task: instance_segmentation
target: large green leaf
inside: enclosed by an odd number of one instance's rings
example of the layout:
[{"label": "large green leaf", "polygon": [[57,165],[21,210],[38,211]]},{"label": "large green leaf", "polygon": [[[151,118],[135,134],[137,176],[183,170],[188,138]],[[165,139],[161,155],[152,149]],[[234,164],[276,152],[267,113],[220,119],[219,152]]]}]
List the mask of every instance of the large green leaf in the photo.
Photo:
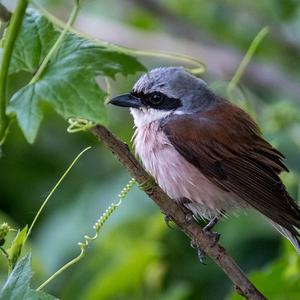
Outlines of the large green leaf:
[{"label": "large green leaf", "polygon": [[[46,69],[39,80],[24,87],[14,94],[9,103],[8,112],[16,115],[18,122],[28,141],[32,143],[36,136],[43,117],[42,104],[47,102],[58,113],[66,119],[71,118],[82,118],[97,123],[106,124],[106,111],[104,105],[104,101],[106,94],[96,83],[95,77],[99,75],[114,77],[117,73],[128,75],[146,69],[134,58],[112,46],[102,45],[94,41],[89,40],[71,33],[67,33],[60,47],[49,63]],[[23,25],[23,32],[17,40],[17,45],[12,60],[11,73],[20,70],[35,71],[51,46],[57,38],[58,34],[49,21],[31,9],[26,15]],[[33,42],[28,48],[24,46]]]},{"label": "large green leaf", "polygon": [[21,29],[18,35],[18,38],[13,51],[13,56],[10,65],[9,73],[13,73],[21,70],[31,72],[35,72],[36,68],[41,64],[43,59],[46,55],[55,42],[59,35],[59,32],[55,30],[51,23],[47,19],[42,16],[36,11],[32,9],[28,9],[25,16]]},{"label": "large green leaf", "polygon": [[9,275],[4,285],[0,291],[0,300],[53,300],[58,299],[50,295],[40,291],[31,290],[29,285],[32,276],[31,267],[30,269],[31,255],[29,254],[19,260],[12,272]]}]

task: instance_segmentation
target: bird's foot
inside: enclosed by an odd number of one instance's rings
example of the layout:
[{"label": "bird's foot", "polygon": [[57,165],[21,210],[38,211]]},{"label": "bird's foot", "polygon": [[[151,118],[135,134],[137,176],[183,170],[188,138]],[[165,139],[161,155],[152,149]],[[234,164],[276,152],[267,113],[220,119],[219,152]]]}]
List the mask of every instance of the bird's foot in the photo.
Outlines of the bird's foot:
[{"label": "bird's foot", "polygon": [[149,175],[149,177],[146,181],[141,184],[139,184],[140,189],[145,190],[143,191],[150,192],[151,194],[152,190],[152,189],[155,184],[156,183],[154,178],[153,177]]},{"label": "bird's foot", "polygon": [[188,211],[187,211],[185,215],[185,220],[188,225],[192,223],[194,219],[194,216],[192,212]]},{"label": "bird's foot", "polygon": [[217,232],[213,232],[212,230],[215,225],[219,222],[220,218],[220,216],[215,216],[215,217],[211,219],[207,225],[203,228],[203,231],[208,235],[214,239],[213,244],[212,242],[211,247],[215,246],[218,242],[220,238],[220,234]]},{"label": "bird's foot", "polygon": [[[197,252],[198,258],[201,264],[206,265],[205,261],[206,259],[206,255],[205,251],[202,250],[197,244],[197,243],[192,240],[191,242],[191,246],[192,248],[197,250]],[[211,243],[210,247],[214,247],[218,242],[220,238],[220,234],[216,232],[206,231],[204,232],[213,238],[213,242]]]},{"label": "bird's foot", "polygon": [[206,234],[210,236],[213,239],[211,244],[210,247],[214,247],[217,244],[219,240],[221,235],[217,232],[208,231],[204,230]]},{"label": "bird's foot", "polygon": [[174,221],[173,219],[170,215],[163,213],[165,212],[161,212],[165,215],[164,218],[165,222],[167,226],[171,229],[175,229],[174,228],[171,224],[175,222]]},{"label": "bird's foot", "polygon": [[205,231],[210,232],[215,225],[219,222],[220,218],[220,216],[216,216],[214,217],[213,217],[203,229]]},{"label": "bird's foot", "polygon": [[[209,222],[203,229],[206,235],[210,236],[212,238],[212,242],[210,246],[210,247],[214,247],[218,242],[220,238],[220,234],[217,232],[215,232],[211,231],[213,227],[217,224],[221,217],[217,216],[212,219]],[[197,251],[198,258],[201,264],[206,265],[205,261],[206,257],[206,253],[193,241],[191,241],[191,247],[198,250]],[[192,217],[193,219],[193,214]]]},{"label": "bird's foot", "polygon": [[206,255],[204,251],[200,248],[199,248],[197,244],[192,240],[190,245],[191,245],[192,248],[197,250],[197,253],[198,259],[202,265],[206,265],[205,261],[206,259]]}]

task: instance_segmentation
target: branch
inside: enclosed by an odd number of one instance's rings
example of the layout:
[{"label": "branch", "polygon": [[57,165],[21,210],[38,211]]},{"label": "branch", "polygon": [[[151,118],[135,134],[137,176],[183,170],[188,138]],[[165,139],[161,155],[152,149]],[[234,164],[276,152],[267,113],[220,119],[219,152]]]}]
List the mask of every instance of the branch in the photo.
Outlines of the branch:
[{"label": "branch", "polygon": [[[225,249],[218,244],[215,244],[214,238],[204,232],[196,222],[187,221],[185,211],[173,200],[166,195],[158,185],[154,184],[151,188],[145,191],[150,198],[159,206],[162,212],[171,217],[178,226],[191,240],[196,245],[208,255],[227,275],[233,283],[237,292],[247,299],[260,300],[266,299],[249,280],[234,260],[227,254]],[[113,153],[136,181],[140,184],[142,184],[150,180],[150,177],[130,151],[127,145],[118,139],[107,129],[101,125],[97,125],[91,129],[92,133]]]}]

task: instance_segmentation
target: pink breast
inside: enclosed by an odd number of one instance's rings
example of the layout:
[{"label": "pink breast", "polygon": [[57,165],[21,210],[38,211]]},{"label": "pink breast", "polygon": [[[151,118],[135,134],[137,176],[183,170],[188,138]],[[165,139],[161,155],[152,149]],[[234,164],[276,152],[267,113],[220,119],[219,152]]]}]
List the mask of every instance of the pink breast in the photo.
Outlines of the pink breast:
[{"label": "pink breast", "polygon": [[137,128],[134,139],[135,151],[140,158],[146,170],[154,177],[161,188],[173,199],[177,201],[181,199],[186,198],[193,202],[191,210],[196,211],[198,215],[209,217],[215,215],[218,211],[223,210],[227,211],[237,207],[237,197],[231,193],[225,192],[211,182],[194,166],[185,160],[175,149],[164,134],[158,127],[158,120]]}]

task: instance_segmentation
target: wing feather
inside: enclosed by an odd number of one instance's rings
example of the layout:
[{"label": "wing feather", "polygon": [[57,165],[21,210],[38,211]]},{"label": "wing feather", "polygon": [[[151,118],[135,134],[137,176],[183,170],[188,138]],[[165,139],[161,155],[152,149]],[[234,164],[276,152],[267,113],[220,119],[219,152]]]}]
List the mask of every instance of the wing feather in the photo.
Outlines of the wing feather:
[{"label": "wing feather", "polygon": [[188,161],[194,165],[212,182],[224,190],[233,192],[245,201],[270,219],[288,230],[294,235],[298,235],[296,228],[300,228],[300,209],[287,192],[278,174],[288,170],[283,161],[284,156],[276,149],[261,137],[259,130],[253,120],[242,110],[226,101],[212,109],[188,115],[172,115],[161,122],[161,129],[178,152]]}]

